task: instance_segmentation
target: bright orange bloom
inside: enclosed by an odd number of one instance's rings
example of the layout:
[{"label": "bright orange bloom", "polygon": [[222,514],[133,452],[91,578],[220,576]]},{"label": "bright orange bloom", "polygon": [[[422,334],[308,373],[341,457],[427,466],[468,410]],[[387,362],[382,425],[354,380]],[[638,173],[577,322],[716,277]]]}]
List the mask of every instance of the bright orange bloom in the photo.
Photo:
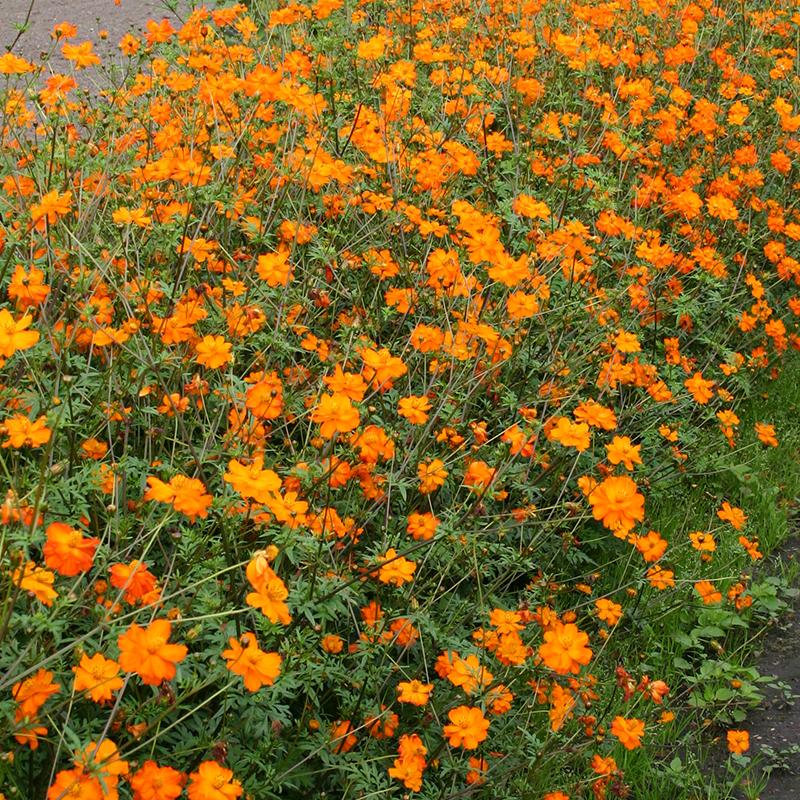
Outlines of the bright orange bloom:
[{"label": "bright orange bloom", "polygon": [[588,425],[584,423],[574,423],[566,417],[559,417],[554,426],[549,430],[548,438],[557,442],[565,446],[569,446],[573,447],[580,452],[587,450],[591,442],[590,430]]},{"label": "bright orange bloom", "polygon": [[330,736],[333,747],[333,751],[338,754],[345,753],[352,749],[357,743],[357,737],[353,731],[353,724],[348,720],[337,722],[332,726]]},{"label": "bright orange bloom", "polygon": [[25,447],[38,447],[46,443],[50,440],[52,432],[46,423],[46,417],[42,416],[34,421],[29,420],[27,416],[21,414],[17,414],[4,421],[0,427],[0,431],[6,435],[7,439],[3,442],[2,447],[18,449]]},{"label": "bright orange bloom", "polygon": [[56,223],[60,217],[68,214],[71,208],[72,196],[72,192],[68,191],[63,194],[59,194],[55,189],[42,197],[39,203],[31,205],[31,219],[37,229],[43,230],[46,222],[52,225]]},{"label": "bright orange bloom", "polygon": [[78,45],[64,44],[62,48],[62,55],[68,60],[74,62],[76,69],[81,69],[100,64],[100,58],[93,52],[93,43],[89,40]]},{"label": "bright orange bloom", "polygon": [[218,368],[233,361],[232,350],[232,344],[226,341],[223,336],[215,335],[207,335],[200,340],[195,347],[196,359],[198,363],[211,369]]},{"label": "bright orange bloom", "polygon": [[312,421],[320,424],[320,435],[329,440],[337,433],[347,433],[358,427],[360,420],[359,412],[351,403],[349,398],[341,394],[323,394],[319,403],[312,413]]},{"label": "bright orange bloom", "polygon": [[586,665],[591,661],[592,651],[588,646],[589,638],[587,634],[581,631],[572,623],[564,624],[557,621],[552,628],[544,632],[544,642],[539,649],[539,655],[547,667],[562,675],[571,673],[578,674],[581,667]]},{"label": "bright orange bloom", "polygon": [[779,443],[776,437],[775,428],[773,424],[759,423],[755,423],[755,431],[760,441],[767,446],[777,447]]},{"label": "bright orange bloom", "polygon": [[98,779],[85,773],[81,768],[62,770],[58,772],[53,783],[47,791],[47,800],[104,800],[105,795]]},{"label": "bright orange bloom", "polygon": [[622,606],[610,600],[604,598],[596,601],[595,604],[598,618],[611,626],[615,626],[618,622],[622,615]]},{"label": "bright orange bloom", "polygon": [[660,591],[669,588],[675,587],[674,572],[664,568],[659,565],[655,565],[648,569],[646,575],[652,586]]},{"label": "bright orange bloom", "polygon": [[407,703],[418,706],[423,706],[427,704],[434,687],[433,684],[425,684],[415,679],[409,682],[400,682],[397,687],[398,701],[402,703]]},{"label": "bright orange bloom", "polygon": [[233,772],[221,766],[215,761],[204,761],[199,766],[197,771],[190,774],[187,792],[189,800],[235,800],[242,795],[243,789],[239,781],[234,778]]},{"label": "bright orange bloom", "polygon": [[119,636],[118,645],[120,650],[119,663],[124,671],[137,673],[146,685],[157,686],[166,680],[170,680],[176,676],[176,665],[186,657],[188,650],[185,645],[168,643],[171,632],[171,623],[164,619],[156,619],[145,629],[133,623],[126,633]]},{"label": "bright orange bloom", "polygon": [[607,453],[608,460],[612,465],[623,464],[627,470],[633,470],[635,464],[642,464],[640,453],[640,445],[633,445],[629,437],[625,436],[623,437],[615,436],[610,443],[605,445]]},{"label": "bright orange bloom", "polygon": [[626,719],[620,716],[616,716],[613,721],[610,729],[612,733],[626,749],[631,750],[638,748],[641,744],[641,741],[645,731],[645,725],[643,721],[634,718],[630,719]]},{"label": "bright orange bloom", "polygon": [[79,530],[73,528],[65,523],[53,522],[46,529],[47,540],[42,551],[48,567],[65,576],[73,576],[89,570],[93,563],[95,551],[100,542],[97,538],[84,537]]},{"label": "bright orange bloom", "polygon": [[235,674],[243,677],[245,687],[252,692],[256,692],[263,686],[271,686],[280,673],[282,659],[278,653],[262,651],[258,646],[255,634],[246,631],[239,639],[232,636],[229,640],[229,649],[223,651],[222,656],[226,661],[228,669]]},{"label": "bright orange bloom", "polygon": [[91,742],[86,746],[82,752],[76,753],[75,762],[76,768],[83,769],[86,773],[91,774],[100,781],[103,791],[104,800],[118,800],[117,786],[120,778],[128,774],[129,770],[129,763],[121,758],[116,744],[108,738],[104,738],[99,743]]},{"label": "bright orange bloom", "polygon": [[127,564],[121,563],[114,564],[109,568],[111,584],[114,588],[124,591],[124,598],[126,602],[133,604],[142,601],[155,591],[157,584],[156,577],[148,570],[147,565],[135,559]]},{"label": "bright orange bloom", "polygon": [[657,561],[663,556],[666,551],[668,544],[657,531],[649,531],[646,535],[636,537],[634,543],[636,548],[642,555],[645,562],[651,563]]},{"label": "bright orange bloom", "polygon": [[11,695],[18,705],[18,712],[21,717],[34,718],[41,707],[49,697],[59,692],[62,686],[53,682],[53,673],[41,667],[37,672],[12,686]]},{"label": "bright orange bloom", "polygon": [[430,400],[424,396],[412,396],[401,398],[398,403],[398,413],[414,425],[421,425],[428,421],[431,406]]},{"label": "bright orange bloom", "polygon": [[712,389],[714,385],[714,381],[705,380],[700,372],[696,372],[692,377],[685,380],[684,385],[698,404],[706,405],[713,396]]},{"label": "bright orange bloom", "polygon": [[170,504],[178,511],[185,514],[193,523],[197,517],[204,518],[208,517],[208,509],[212,502],[212,497],[207,494],[205,485],[199,480],[182,475],[174,475],[167,484],[155,477],[149,475],[147,482],[149,487],[144,496],[144,500],[153,500]]},{"label": "bright orange bloom", "polygon": [[487,738],[490,722],[484,716],[480,709],[475,707],[460,706],[449,711],[448,716],[450,720],[450,724],[444,726],[443,732],[451,747],[462,747],[466,749],[474,749]]},{"label": "bright orange bloom", "polygon": [[613,410],[601,405],[593,400],[588,400],[577,406],[574,412],[574,417],[579,421],[584,422],[590,426],[602,429],[607,431],[614,430],[617,426],[617,419]]},{"label": "bright orange bloom", "polygon": [[256,553],[246,568],[246,576],[254,590],[246,596],[246,604],[259,609],[275,624],[288,625],[291,621],[288,606],[285,601],[288,596],[288,591],[284,583],[271,568],[267,559],[263,554]]},{"label": "bright orange bloom", "polygon": [[31,330],[27,330],[32,323],[33,316],[26,314],[19,320],[15,320],[7,309],[1,309],[0,314],[0,356],[8,358],[19,350],[25,350],[35,345],[39,339],[39,332]]},{"label": "bright orange bloom", "polygon": [[133,791],[133,800],[176,800],[181,794],[186,778],[184,774],[168,766],[160,766],[152,760],[148,760],[130,777],[130,784]]},{"label": "bright orange bloom", "polygon": [[380,567],[379,574],[379,578],[381,582],[393,585],[399,587],[405,583],[413,580],[413,575],[416,568],[416,564],[398,555],[394,548],[390,548],[385,554],[383,558],[386,563]]},{"label": "bright orange bloom", "polygon": [[705,604],[715,604],[722,601],[722,594],[716,588],[712,582],[704,580],[704,581],[695,582],[694,587],[702,599]]},{"label": "bright orange bloom", "polygon": [[740,755],[746,752],[750,746],[749,732],[745,730],[729,730],[726,735],[728,749],[731,753]]},{"label": "bright orange bloom", "polygon": [[82,655],[79,665],[72,668],[75,674],[74,689],[76,693],[86,691],[91,700],[98,703],[109,702],[113,697],[113,693],[122,687],[124,682],[119,676],[120,666],[115,660],[105,658],[102,654],[98,653],[90,657],[86,654]]},{"label": "bright orange bloom", "polygon": [[12,581],[24,591],[29,591],[41,602],[47,606],[52,606],[53,600],[57,598],[58,594],[53,588],[55,574],[37,565],[31,561],[27,561],[24,567],[15,569],[12,575]]},{"label": "bright orange bloom", "polygon": [[418,466],[417,473],[420,483],[420,492],[424,494],[428,494],[444,484],[448,474],[443,462],[438,459],[434,459],[428,463],[420,462]]},{"label": "bright orange bloom", "polygon": [[747,517],[741,508],[731,506],[728,502],[723,502],[721,509],[717,513],[718,518],[729,523],[735,530],[741,530],[745,525],[747,521]]},{"label": "bright orange bloom", "polygon": [[634,527],[636,523],[644,520],[644,498],[638,491],[637,484],[628,476],[608,477],[594,488],[588,498],[591,505],[594,518],[599,521],[610,530],[626,534]]}]

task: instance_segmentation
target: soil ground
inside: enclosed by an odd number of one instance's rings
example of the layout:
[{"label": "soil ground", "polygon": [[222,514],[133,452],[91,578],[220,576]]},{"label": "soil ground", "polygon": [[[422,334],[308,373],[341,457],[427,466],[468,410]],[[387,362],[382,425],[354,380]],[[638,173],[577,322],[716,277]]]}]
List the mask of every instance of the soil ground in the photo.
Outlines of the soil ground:
[{"label": "soil ground", "polygon": [[[774,676],[778,688],[770,687],[765,690],[766,698],[761,707],[751,714],[744,726],[750,731],[752,754],[763,756],[762,769],[771,769],[769,783],[758,800],[798,800],[800,796],[800,599],[792,612],[778,627],[768,633],[764,641],[764,649],[757,666],[760,674]],[[795,539],[783,549],[783,558],[800,561],[800,540]]]}]

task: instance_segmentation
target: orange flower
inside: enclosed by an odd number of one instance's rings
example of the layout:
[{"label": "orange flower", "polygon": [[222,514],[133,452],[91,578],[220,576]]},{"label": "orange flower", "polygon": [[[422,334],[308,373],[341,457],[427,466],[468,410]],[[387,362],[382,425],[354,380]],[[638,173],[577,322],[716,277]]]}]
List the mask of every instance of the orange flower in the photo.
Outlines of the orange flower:
[{"label": "orange flower", "polygon": [[62,770],[58,772],[53,783],[47,791],[47,800],[104,800],[105,794],[98,779],[87,774],[80,768]]},{"label": "orange flower", "polygon": [[[251,692],[256,692],[263,686],[271,686],[280,673],[282,659],[278,653],[261,651],[258,645],[254,633],[246,632],[238,639],[232,636],[229,640],[229,649],[223,651],[222,656],[227,662],[228,669],[235,674],[243,677],[245,687]],[[241,647],[243,641],[246,647]]]},{"label": "orange flower", "polygon": [[589,426],[584,423],[574,423],[566,417],[559,417],[556,421],[555,425],[549,431],[548,438],[557,442],[565,446],[570,446],[581,452],[585,451],[590,445],[591,439]]},{"label": "orange flower", "polygon": [[184,774],[168,766],[162,767],[152,760],[148,760],[130,777],[130,784],[133,791],[133,800],[176,800],[180,795],[186,779]]},{"label": "orange flower", "polygon": [[775,428],[773,424],[759,423],[755,423],[755,429],[757,436],[762,443],[768,446],[777,447],[779,443],[776,437]]},{"label": "orange flower", "polygon": [[20,717],[34,718],[41,707],[49,697],[59,692],[62,686],[53,682],[53,673],[41,667],[37,672],[12,686],[11,695],[18,705],[18,712]]},{"label": "orange flower", "polygon": [[634,526],[637,521],[641,522],[644,518],[644,498],[638,491],[637,484],[628,476],[608,477],[594,488],[589,496],[594,518],[599,521],[607,528],[617,533],[627,534]]},{"label": "orange flower", "polygon": [[256,270],[259,277],[266,282],[271,287],[285,286],[289,284],[291,273],[291,265],[289,262],[289,255],[288,251],[259,255]]},{"label": "orange flower", "polygon": [[62,48],[62,53],[64,58],[75,63],[76,69],[81,69],[101,63],[100,59],[93,51],[93,43],[89,40],[78,45],[64,44]]},{"label": "orange flower", "polygon": [[417,473],[420,483],[420,492],[424,494],[428,494],[444,484],[448,474],[443,462],[438,459],[434,459],[428,463],[420,462],[418,466]]},{"label": "orange flower", "polygon": [[421,425],[428,421],[431,405],[430,400],[424,396],[416,396],[412,395],[400,399],[398,403],[398,413],[414,425]]},{"label": "orange flower", "polygon": [[660,591],[665,589],[675,587],[674,572],[663,568],[659,565],[655,565],[647,570],[646,576],[653,587]]},{"label": "orange flower", "polygon": [[211,369],[218,368],[233,361],[232,350],[232,344],[226,341],[223,336],[213,335],[209,335],[202,338],[195,347],[196,359],[198,363]]},{"label": "orange flower", "polygon": [[627,470],[633,470],[635,464],[642,464],[640,453],[640,445],[633,445],[629,437],[623,437],[615,436],[610,444],[605,445],[607,452],[607,457],[610,464],[615,465],[622,463]]},{"label": "orange flower", "polygon": [[68,191],[63,194],[59,194],[57,190],[53,190],[42,197],[40,203],[31,205],[31,219],[37,229],[43,230],[46,222],[50,224],[54,224],[58,221],[59,217],[69,213],[71,207],[72,197],[72,193]]},{"label": "orange flower", "polygon": [[615,626],[618,622],[622,615],[622,606],[614,602],[607,599],[598,599],[595,603],[598,618],[606,623],[610,626]]},{"label": "orange flower", "polygon": [[587,634],[581,631],[572,623],[564,624],[557,621],[552,628],[544,632],[544,642],[539,649],[539,655],[547,667],[562,675],[570,673],[578,674],[582,665],[586,665],[591,661],[592,651],[588,646],[589,638]]},{"label": "orange flower", "polygon": [[702,599],[704,604],[714,604],[722,601],[722,594],[716,588],[712,582],[704,580],[704,581],[695,582],[694,587]]},{"label": "orange flower", "polygon": [[352,749],[357,743],[357,737],[353,731],[353,724],[348,720],[337,722],[332,726],[330,736],[333,747],[333,751],[338,754],[345,753]]},{"label": "orange flower", "polygon": [[693,397],[697,403],[703,405],[707,404],[713,395],[712,389],[715,382],[703,379],[701,372],[696,372],[692,377],[685,380],[684,385]]},{"label": "orange flower", "polygon": [[215,761],[204,761],[199,766],[197,771],[190,774],[187,793],[190,800],[234,800],[242,795],[243,789],[239,781],[234,779],[233,772],[221,766]]},{"label": "orange flower", "polygon": [[731,753],[740,755],[746,752],[750,746],[749,732],[745,730],[729,730],[726,736],[728,749]]},{"label": "orange flower", "polygon": [[145,492],[144,499],[168,503],[172,505],[176,510],[184,514],[193,522],[199,517],[205,519],[208,515],[208,509],[212,502],[211,496],[207,494],[205,485],[199,480],[182,475],[175,475],[166,483],[153,476],[147,478],[149,489]]},{"label": "orange flower", "polygon": [[129,763],[121,758],[116,744],[107,737],[98,742],[90,742],[82,752],[76,753],[75,762],[75,767],[93,775],[100,783],[103,789],[103,800],[118,800],[117,784],[120,778],[129,773]]},{"label": "orange flower", "polygon": [[73,576],[89,570],[93,563],[95,551],[100,542],[98,538],[85,538],[80,532],[65,523],[53,522],[46,529],[47,540],[42,551],[48,567],[65,576]]},{"label": "orange flower", "polygon": [[645,535],[636,537],[634,543],[636,548],[642,555],[644,560],[649,563],[657,561],[663,556],[666,551],[668,545],[667,541],[663,539],[657,531],[650,531]]},{"label": "orange flower", "polygon": [[0,426],[0,430],[8,437],[1,447],[18,449],[24,447],[38,447],[46,443],[50,440],[52,432],[46,425],[46,417],[42,416],[34,421],[29,420],[26,415],[18,414],[6,419]]},{"label": "orange flower", "polygon": [[616,716],[612,722],[611,728],[611,732],[627,750],[632,750],[637,748],[641,745],[641,741],[645,731],[645,725],[643,721],[634,718],[630,719],[626,719],[620,716]]},{"label": "orange flower", "polygon": [[126,633],[119,636],[118,645],[120,650],[119,663],[124,671],[137,673],[146,685],[157,686],[166,680],[170,680],[175,677],[177,664],[186,657],[188,651],[185,645],[168,643],[171,632],[171,624],[168,620],[156,619],[145,629],[133,623]]},{"label": "orange flower", "polygon": [[274,624],[288,625],[291,621],[288,606],[285,601],[288,596],[288,591],[284,583],[271,568],[265,556],[257,552],[246,568],[246,577],[255,591],[248,594],[246,598],[247,605],[260,609]]},{"label": "orange flower", "polygon": [[331,654],[338,654],[342,652],[344,648],[344,642],[340,636],[333,634],[322,637],[320,644],[324,651]]},{"label": "orange flower", "polygon": [[330,439],[337,433],[347,433],[358,427],[360,419],[358,410],[353,407],[349,398],[341,394],[323,394],[319,403],[312,413],[312,421],[320,424],[320,434],[323,438]]},{"label": "orange flower", "polygon": [[444,726],[443,732],[451,747],[461,746],[465,749],[474,749],[487,738],[490,722],[484,716],[480,709],[475,707],[460,706],[449,711],[448,716],[451,724]]},{"label": "orange flower", "polygon": [[574,412],[574,417],[579,421],[584,422],[590,426],[602,429],[607,431],[614,430],[617,426],[617,419],[613,410],[601,405],[593,400],[588,400],[577,406]]},{"label": "orange flower", "polygon": [[75,693],[86,691],[91,700],[98,703],[109,702],[113,697],[113,693],[122,687],[124,682],[119,676],[120,666],[116,661],[105,658],[102,654],[98,653],[90,657],[86,654],[82,655],[79,665],[71,669],[75,673],[74,688]]},{"label": "orange flower", "polygon": [[415,679],[409,682],[400,682],[397,687],[398,701],[402,703],[407,703],[418,706],[422,706],[426,705],[434,688],[432,684],[425,684]]},{"label": "orange flower", "polygon": [[113,564],[109,569],[111,583],[113,587],[123,591],[125,601],[132,604],[142,601],[156,589],[157,585],[156,577],[148,570],[147,565],[135,559],[127,564],[121,563]]},{"label": "orange flower", "polygon": [[416,564],[398,555],[394,548],[390,548],[382,558],[386,563],[379,569],[379,578],[381,582],[393,585],[399,587],[413,579],[413,575],[416,568]]},{"label": "orange flower", "polygon": [[55,577],[53,573],[38,566],[33,561],[28,561],[23,568],[16,568],[12,575],[12,581],[24,591],[29,591],[41,602],[47,606],[52,606],[53,600],[57,598],[58,594],[53,588]]},{"label": "orange flower", "polygon": [[8,358],[19,350],[25,350],[35,345],[39,339],[38,331],[27,330],[32,323],[33,317],[27,313],[19,320],[15,320],[8,310],[2,309],[0,313],[0,356]]},{"label": "orange flower", "polygon": [[721,509],[717,513],[718,518],[729,523],[735,530],[740,530],[746,525],[747,517],[741,509],[737,507],[733,507],[727,502],[723,502]]}]

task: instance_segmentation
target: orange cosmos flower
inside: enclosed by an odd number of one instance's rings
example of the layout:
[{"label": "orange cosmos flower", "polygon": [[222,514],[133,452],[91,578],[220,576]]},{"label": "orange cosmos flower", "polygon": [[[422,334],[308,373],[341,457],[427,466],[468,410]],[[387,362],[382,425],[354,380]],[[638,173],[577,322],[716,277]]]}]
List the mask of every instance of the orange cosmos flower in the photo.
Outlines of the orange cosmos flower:
[{"label": "orange cosmos flower", "polygon": [[271,287],[286,286],[290,282],[291,270],[291,265],[289,262],[289,254],[287,250],[286,252],[277,252],[258,256],[256,271],[259,277],[263,280]]},{"label": "orange cosmos flower", "polygon": [[640,445],[633,445],[629,437],[623,437],[615,436],[610,444],[605,445],[607,453],[608,460],[612,465],[623,464],[627,470],[633,470],[635,464],[642,464],[640,453]]},{"label": "orange cosmos flower", "polygon": [[613,627],[617,624],[622,615],[622,606],[614,602],[607,599],[598,599],[595,603],[598,618]]},{"label": "orange cosmos flower", "polygon": [[27,313],[19,320],[15,320],[7,309],[1,309],[0,314],[0,356],[8,358],[19,350],[25,350],[35,345],[39,339],[38,331],[27,330],[32,323],[33,317]]},{"label": "orange cosmos flower", "polygon": [[702,599],[704,604],[715,604],[722,601],[722,594],[716,588],[712,582],[704,580],[704,581],[695,582],[694,587]]},{"label": "orange cosmos flower", "polygon": [[618,715],[613,721],[611,727],[611,732],[627,750],[632,750],[637,748],[641,745],[641,741],[645,731],[645,726],[644,722],[638,719],[626,719]]},{"label": "orange cosmos flower", "polygon": [[338,433],[347,433],[357,428],[360,422],[360,416],[358,410],[353,407],[349,398],[341,394],[323,394],[319,403],[312,413],[312,421],[320,424],[320,435],[328,440]]},{"label": "orange cosmos flower", "polygon": [[449,711],[448,716],[451,724],[444,726],[443,732],[451,747],[461,746],[465,749],[474,749],[487,738],[490,722],[484,716],[480,708],[464,706],[460,706]]},{"label": "orange cosmos flower", "polygon": [[582,423],[574,423],[566,417],[559,417],[549,431],[548,438],[557,442],[565,446],[570,446],[581,452],[585,451],[590,445],[591,440],[590,431],[588,424]]},{"label": "orange cosmos flower", "polygon": [[53,522],[46,529],[46,541],[43,550],[46,566],[65,576],[73,576],[89,570],[93,563],[95,551],[100,542],[97,538],[86,538],[77,530],[65,523]]},{"label": "orange cosmos flower", "polygon": [[284,583],[271,568],[267,559],[262,553],[256,553],[246,568],[246,576],[254,590],[246,596],[246,604],[259,609],[275,624],[288,625],[291,621],[288,606],[285,601],[288,596],[288,591]]},{"label": "orange cosmos flower", "polygon": [[60,684],[53,682],[53,673],[41,667],[37,672],[12,686],[11,694],[18,706],[18,713],[21,718],[26,717],[31,719],[35,717],[41,707],[49,697],[59,692],[61,688]]},{"label": "orange cosmos flower", "polygon": [[232,344],[226,341],[223,336],[213,335],[209,335],[203,337],[195,347],[196,359],[198,363],[211,369],[218,368],[233,361],[232,350]]},{"label": "orange cosmos flower", "polygon": [[379,580],[384,583],[393,585],[399,587],[413,579],[413,575],[416,569],[416,564],[398,555],[394,548],[390,548],[383,557],[383,560],[387,562],[379,569]]},{"label": "orange cosmos flower", "polygon": [[398,701],[402,703],[407,703],[418,706],[422,706],[426,705],[434,688],[432,684],[425,684],[416,679],[409,682],[400,682],[397,687]]},{"label": "orange cosmos flower", "polygon": [[205,761],[200,764],[197,771],[190,774],[187,793],[190,800],[235,800],[242,795],[243,789],[239,781],[234,779],[233,772],[221,766],[215,761]]},{"label": "orange cosmos flower", "polygon": [[168,766],[162,767],[152,760],[148,760],[130,777],[130,784],[133,791],[133,800],[176,800],[181,794],[186,778],[184,774]]},{"label": "orange cosmos flower", "polygon": [[412,395],[400,399],[398,403],[398,413],[414,425],[421,425],[428,421],[431,406],[430,400],[424,396],[416,396]]},{"label": "orange cosmos flower", "polygon": [[[227,661],[227,668],[233,673],[243,677],[245,687],[251,692],[256,692],[263,686],[271,686],[280,673],[282,659],[278,653],[262,651],[258,646],[255,634],[246,631],[239,639],[232,636],[229,640],[229,649],[223,651],[222,656]],[[243,641],[246,647],[241,647]]]},{"label": "orange cosmos flower", "polygon": [[7,437],[1,447],[19,449],[23,447],[38,447],[46,443],[50,440],[52,432],[46,425],[46,417],[42,416],[34,421],[29,420],[26,415],[18,414],[7,419],[0,425],[0,429]]},{"label": "orange cosmos flower", "polygon": [[99,780],[87,774],[80,768],[62,770],[58,772],[53,783],[47,791],[47,800],[104,800],[105,796]]},{"label": "orange cosmos flower", "polygon": [[722,504],[721,508],[717,513],[718,518],[729,523],[735,530],[740,530],[746,525],[747,517],[741,508],[731,506],[727,501]]},{"label": "orange cosmos flower", "polygon": [[347,752],[353,748],[357,743],[357,737],[353,731],[353,724],[348,720],[337,722],[332,726],[330,736],[333,747],[333,751],[338,754]]},{"label": "orange cosmos flower", "polygon": [[581,631],[572,623],[564,624],[557,621],[552,628],[544,632],[544,642],[539,649],[539,655],[547,667],[562,675],[570,673],[578,674],[582,665],[586,665],[591,661],[592,651],[588,646],[589,638],[587,634]]},{"label": "orange cosmos flower", "polygon": [[120,778],[129,773],[129,763],[121,758],[116,744],[109,739],[105,738],[100,743],[90,742],[82,752],[76,753],[75,762],[75,767],[93,775],[102,784],[104,800],[118,800],[117,786]]},{"label": "orange cosmos flower", "polygon": [[344,640],[339,636],[334,634],[323,636],[320,644],[324,651],[330,654],[338,654],[342,652],[344,648]]},{"label": "orange cosmos flower", "polygon": [[731,753],[740,755],[746,752],[750,746],[749,732],[745,730],[729,730],[726,736],[728,749]]},{"label": "orange cosmos flower", "polygon": [[569,795],[559,791],[554,792],[550,792],[544,795],[542,800],[570,800]]},{"label": "orange cosmos flower", "polygon": [[45,222],[51,224],[55,224],[61,216],[68,214],[71,208],[72,194],[70,191],[60,195],[55,189],[42,197],[40,203],[31,205],[31,218],[34,225],[38,230],[44,230]]},{"label": "orange cosmos flower", "polygon": [[635,546],[642,555],[645,562],[651,563],[659,560],[664,554],[667,548],[668,544],[657,531],[650,531],[645,535],[636,537],[634,543]]},{"label": "orange cosmos flower", "polygon": [[115,660],[105,658],[102,654],[98,653],[90,657],[86,654],[82,655],[79,665],[71,669],[75,673],[74,688],[75,693],[86,691],[91,700],[98,703],[109,702],[113,697],[113,693],[123,686],[124,680],[119,676],[120,666]]},{"label": "orange cosmos flower", "polygon": [[669,588],[675,587],[674,572],[663,568],[659,565],[655,565],[647,570],[646,576],[653,587],[660,591]]},{"label": "orange cosmos flower", "polygon": [[444,484],[448,473],[444,466],[444,462],[438,459],[434,459],[428,463],[420,462],[418,466],[417,473],[420,483],[419,491],[423,494],[428,494]]},{"label": "orange cosmos flower", "polygon": [[584,422],[591,427],[599,428],[607,431],[614,430],[617,426],[617,419],[613,410],[601,405],[593,400],[588,400],[576,407],[574,411],[574,417],[579,421]]},{"label": "orange cosmos flower", "polygon": [[146,478],[149,487],[144,496],[144,500],[154,500],[171,504],[176,510],[186,515],[193,523],[197,517],[204,518],[208,517],[208,509],[212,502],[211,496],[206,493],[206,487],[200,480],[181,475],[176,475],[171,478],[168,484],[152,476]]},{"label": "orange cosmos flower", "polygon": [[158,686],[165,680],[170,680],[175,677],[177,664],[186,657],[188,650],[185,645],[168,643],[171,632],[171,623],[164,619],[156,619],[145,629],[136,624],[131,625],[127,632],[119,636],[118,645],[120,650],[119,663],[124,671],[137,673],[146,685]]},{"label": "orange cosmos flower", "polygon": [[78,45],[64,44],[62,48],[62,55],[68,60],[74,62],[76,69],[81,69],[100,64],[100,59],[93,51],[93,43],[89,40]]},{"label": "orange cosmos flower", "polygon": [[124,591],[124,598],[127,603],[134,604],[142,600],[152,593],[157,588],[157,580],[144,563],[135,559],[127,564],[121,563],[114,564],[109,568],[111,585],[115,588]]},{"label": "orange cosmos flower", "polygon": [[692,377],[685,380],[684,385],[698,404],[704,405],[707,404],[713,395],[712,389],[715,382],[703,379],[701,372],[696,372]]},{"label": "orange cosmos flower", "polygon": [[53,573],[37,565],[33,561],[28,561],[23,568],[16,568],[12,575],[12,582],[24,591],[29,591],[41,602],[47,606],[52,606],[53,600],[57,598],[58,594],[53,588],[55,577]]},{"label": "orange cosmos flower", "polygon": [[644,518],[644,498],[638,491],[637,484],[628,476],[608,477],[595,487],[589,496],[594,518],[599,521],[609,530],[626,534],[633,528],[637,521],[641,522]]}]

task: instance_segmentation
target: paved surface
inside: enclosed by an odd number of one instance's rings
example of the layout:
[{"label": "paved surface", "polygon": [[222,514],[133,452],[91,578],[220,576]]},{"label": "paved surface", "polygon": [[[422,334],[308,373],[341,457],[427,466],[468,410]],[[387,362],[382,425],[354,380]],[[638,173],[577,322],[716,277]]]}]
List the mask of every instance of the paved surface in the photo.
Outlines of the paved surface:
[{"label": "paved surface", "polygon": [[[95,44],[95,51],[101,58],[116,61],[122,58],[116,45],[127,31],[141,32],[149,19],[160,20],[165,17],[170,18],[176,28],[180,22],[169,11],[163,0],[120,0],[119,6],[112,0],[0,0],[0,55],[10,47],[19,33],[18,27],[24,23],[30,9],[27,27],[13,46],[13,53],[39,63],[43,53],[54,51],[50,63],[54,71],[65,70],[65,63],[60,54],[60,44],[55,46],[50,34],[55,24],[66,21],[78,27],[78,35],[70,41],[77,44],[91,39]],[[108,31],[108,37],[104,42],[99,38],[100,31]]]}]

